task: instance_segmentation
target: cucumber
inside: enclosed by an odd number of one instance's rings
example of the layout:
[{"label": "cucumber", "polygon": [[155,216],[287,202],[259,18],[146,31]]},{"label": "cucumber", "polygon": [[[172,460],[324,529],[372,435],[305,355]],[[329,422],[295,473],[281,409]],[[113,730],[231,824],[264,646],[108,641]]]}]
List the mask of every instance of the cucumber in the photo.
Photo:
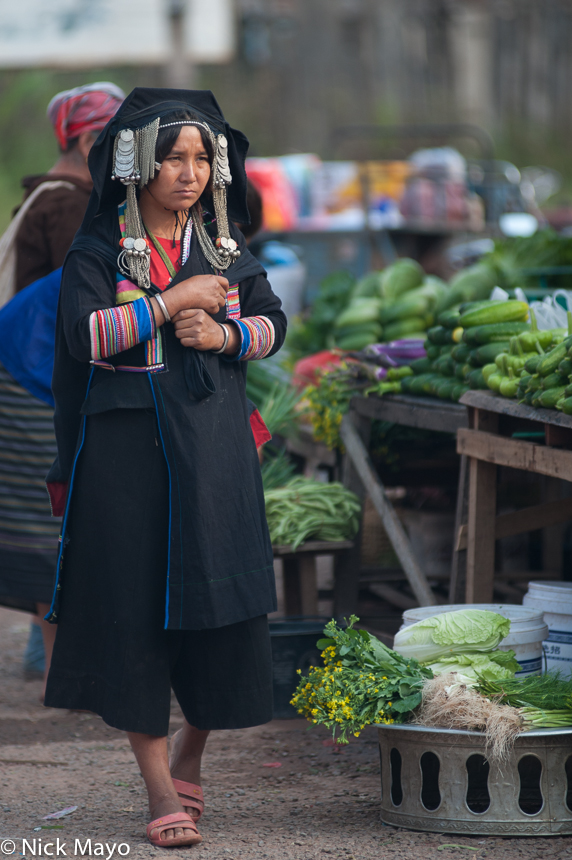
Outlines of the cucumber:
[{"label": "cucumber", "polygon": [[404,378],[401,382],[401,388],[403,393],[407,393],[414,394],[413,387],[413,381],[417,382],[420,376],[410,376]]},{"label": "cucumber", "polygon": [[568,350],[572,344],[572,337],[567,337],[557,346],[553,348],[550,352],[543,356],[537,367],[537,372],[542,376],[547,376],[555,371],[560,363],[568,355]]},{"label": "cucumber", "polygon": [[468,378],[469,385],[471,389],[485,389],[488,387],[486,382],[481,368],[473,370],[469,373]]},{"label": "cucumber", "polygon": [[453,391],[457,388],[459,383],[455,379],[451,379],[445,381],[436,387],[436,394],[438,398],[445,399],[450,399]]},{"label": "cucumber", "polygon": [[488,300],[474,301],[466,302],[460,305],[459,310],[461,314],[464,314],[470,310],[474,310],[478,308],[488,307],[492,304],[494,304],[504,300],[494,300],[486,299]]},{"label": "cucumber", "polygon": [[562,412],[567,415],[572,415],[572,396],[566,398],[563,402],[561,408]]},{"label": "cucumber", "polygon": [[492,342],[506,341],[513,337],[529,329],[529,324],[522,322],[501,322],[492,324],[485,324],[464,330],[463,339],[465,342],[475,347]]},{"label": "cucumber", "polygon": [[536,374],[538,366],[540,362],[544,356],[541,354],[536,354],[527,359],[524,366],[525,371],[531,374]]},{"label": "cucumber", "polygon": [[464,363],[468,360],[471,350],[470,346],[465,343],[460,343],[452,348],[451,354],[455,361],[459,362]]},{"label": "cucumber", "polygon": [[451,394],[451,400],[457,402],[463,394],[470,390],[467,385],[460,384],[460,385],[455,386]]},{"label": "cucumber", "polygon": [[565,376],[570,376],[572,373],[572,358],[568,357],[561,361],[558,367],[558,372]]},{"label": "cucumber", "polygon": [[395,322],[383,327],[383,336],[385,342],[414,336],[424,337],[426,333],[426,319],[416,317]]},{"label": "cucumber", "polygon": [[455,366],[454,375],[458,380],[463,381],[465,378],[465,371],[466,365],[456,361]]},{"label": "cucumber", "polygon": [[432,364],[434,371],[446,377],[450,377],[454,376],[455,370],[455,363],[451,356],[442,356]]},{"label": "cucumber", "polygon": [[542,392],[539,399],[541,406],[545,408],[555,408],[558,401],[563,397],[566,387],[564,386],[560,386],[549,389]]},{"label": "cucumber", "polygon": [[546,377],[542,377],[542,387],[545,391],[553,388],[560,387],[564,386],[565,387],[569,384],[569,380],[567,376],[563,376],[557,371],[550,374]]},{"label": "cucumber", "polygon": [[422,317],[430,310],[430,298],[420,293],[420,288],[412,291],[406,294],[396,301],[383,300],[379,315],[379,321],[384,325],[400,320],[404,320],[413,317]]},{"label": "cucumber", "polygon": [[471,309],[461,314],[460,325],[464,328],[493,324],[516,322],[524,321],[528,318],[529,308],[527,303],[515,300],[510,300],[497,303],[496,302],[484,307]]},{"label": "cucumber", "polygon": [[542,390],[542,378],[538,374],[534,374],[531,378],[528,384],[527,391],[531,392],[535,392],[541,390]]},{"label": "cucumber", "polygon": [[420,358],[413,361],[410,364],[411,369],[415,375],[418,375],[430,372],[432,369],[432,360],[428,357]]},{"label": "cucumber", "polygon": [[372,343],[376,342],[376,338],[366,331],[358,332],[354,334],[350,334],[336,340],[336,346],[342,350],[353,351],[359,351]]},{"label": "cucumber", "polygon": [[449,309],[439,314],[437,321],[439,325],[448,329],[453,329],[459,326],[460,315],[459,310]]},{"label": "cucumber", "polygon": [[428,358],[433,361],[437,359],[441,354],[439,346],[431,343],[425,347]]},{"label": "cucumber", "polygon": [[434,326],[427,331],[427,337],[432,344],[440,345],[452,344],[454,343],[452,331],[441,326]]},{"label": "cucumber", "polygon": [[502,353],[508,353],[510,346],[509,341],[500,341],[486,344],[471,351],[469,362],[475,366],[483,366],[495,361],[495,358]]}]

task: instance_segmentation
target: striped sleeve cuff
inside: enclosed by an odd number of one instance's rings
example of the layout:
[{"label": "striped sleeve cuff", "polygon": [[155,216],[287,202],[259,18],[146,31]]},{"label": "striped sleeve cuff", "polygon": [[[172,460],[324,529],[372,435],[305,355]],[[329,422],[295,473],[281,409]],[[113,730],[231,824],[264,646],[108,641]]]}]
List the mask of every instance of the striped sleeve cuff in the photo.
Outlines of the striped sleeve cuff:
[{"label": "striped sleeve cuff", "polygon": [[154,316],[150,301],[146,296],[117,307],[99,310],[91,314],[89,322],[92,360],[100,360],[129,349],[139,343],[150,340],[156,337],[156,328]]},{"label": "striped sleeve cuff", "polygon": [[275,339],[275,334],[274,327],[270,319],[264,316],[260,316],[232,320],[239,328],[241,339],[241,346],[238,355],[233,357],[233,360],[253,360],[265,358],[273,347]]}]

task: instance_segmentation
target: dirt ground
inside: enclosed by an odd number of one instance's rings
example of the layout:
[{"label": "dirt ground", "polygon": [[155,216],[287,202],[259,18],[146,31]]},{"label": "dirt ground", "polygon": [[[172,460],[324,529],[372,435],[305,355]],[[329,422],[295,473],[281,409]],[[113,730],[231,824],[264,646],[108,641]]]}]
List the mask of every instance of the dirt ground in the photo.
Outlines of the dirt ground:
[{"label": "dirt ground", "polygon": [[[410,860],[470,857],[503,860],[542,860],[572,857],[572,838],[518,839],[451,836],[410,832],[381,824],[379,813],[379,768],[375,729],[365,732],[340,754],[328,742],[328,733],[301,720],[279,721],[244,731],[214,733],[208,743],[204,761],[204,785],[207,807],[199,828],[205,840],[199,847],[170,850],[170,855],[199,860],[290,860],[326,860],[330,857],[351,860]],[[41,682],[22,679],[22,658],[28,635],[29,617],[0,607],[0,850],[6,855],[12,848],[4,840],[15,840],[15,856],[34,857],[28,848],[22,853],[22,840],[36,840],[36,851],[59,838],[62,856],[73,857],[77,838],[83,848],[91,840],[86,856],[109,856],[109,851],[96,843],[117,844],[113,857],[149,858],[166,849],[152,847],[145,839],[147,816],[145,788],[123,734],[106,726],[97,716],[47,709],[39,704]],[[45,821],[44,815],[75,805],[78,810],[57,821]],[[179,727],[183,718],[175,702],[172,710],[171,733]],[[270,762],[279,762],[281,767],[263,767]]]}]

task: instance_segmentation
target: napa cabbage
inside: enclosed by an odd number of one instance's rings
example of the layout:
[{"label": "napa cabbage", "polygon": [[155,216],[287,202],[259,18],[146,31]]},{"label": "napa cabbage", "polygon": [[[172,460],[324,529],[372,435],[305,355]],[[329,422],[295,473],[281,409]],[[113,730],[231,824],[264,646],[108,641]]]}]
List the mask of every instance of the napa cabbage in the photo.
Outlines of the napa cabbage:
[{"label": "napa cabbage", "polygon": [[394,638],[394,650],[406,658],[413,658],[424,664],[429,664],[450,656],[466,653],[483,652],[493,652],[510,631],[510,621],[499,614],[487,610],[465,609],[436,615],[418,622],[399,631]]},{"label": "napa cabbage", "polygon": [[427,665],[435,675],[444,674],[451,672],[461,673],[465,679],[470,679],[474,683],[481,678],[490,681],[498,681],[512,678],[521,668],[515,658],[515,653],[511,651],[506,652],[497,650],[489,653],[477,652],[471,652],[444,657],[437,661]]}]

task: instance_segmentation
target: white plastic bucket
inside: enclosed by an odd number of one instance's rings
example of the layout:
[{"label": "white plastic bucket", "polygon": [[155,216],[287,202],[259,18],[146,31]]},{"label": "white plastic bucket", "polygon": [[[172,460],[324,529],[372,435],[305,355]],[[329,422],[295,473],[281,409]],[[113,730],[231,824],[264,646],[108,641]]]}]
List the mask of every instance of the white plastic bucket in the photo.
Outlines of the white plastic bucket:
[{"label": "white plastic bucket", "polygon": [[523,605],[528,608],[543,612],[544,618],[549,630],[548,636],[543,643],[547,668],[559,670],[564,675],[572,675],[572,583],[559,581],[530,581],[528,593],[523,597]]},{"label": "white plastic bucket", "polygon": [[[404,612],[402,629],[424,619],[448,612],[469,609],[485,610],[498,613],[511,621],[510,633],[504,638],[499,646],[499,650],[513,650],[522,670],[517,673],[518,677],[541,674],[543,666],[543,641],[549,631],[541,610],[529,607],[507,604],[459,604],[412,608]],[[571,643],[572,641],[572,625],[571,627]]]}]

